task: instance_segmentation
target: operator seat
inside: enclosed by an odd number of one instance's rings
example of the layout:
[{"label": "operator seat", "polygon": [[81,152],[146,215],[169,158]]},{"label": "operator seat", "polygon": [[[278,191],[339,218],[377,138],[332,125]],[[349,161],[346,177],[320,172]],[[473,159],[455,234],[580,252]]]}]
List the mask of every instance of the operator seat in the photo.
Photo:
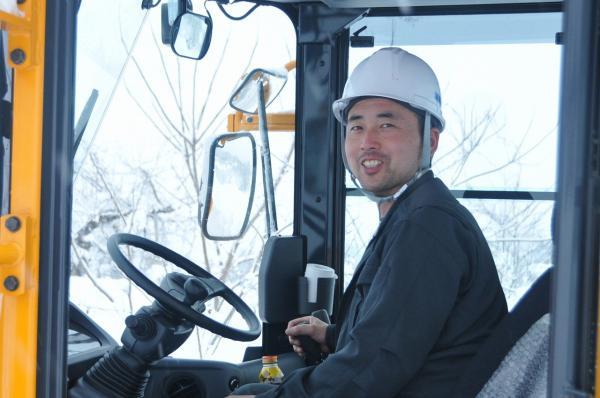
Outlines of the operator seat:
[{"label": "operator seat", "polygon": [[549,344],[549,330],[550,294],[553,271],[552,266],[540,276],[516,305],[495,328],[471,361],[456,386],[452,397],[519,397],[546,396]]}]

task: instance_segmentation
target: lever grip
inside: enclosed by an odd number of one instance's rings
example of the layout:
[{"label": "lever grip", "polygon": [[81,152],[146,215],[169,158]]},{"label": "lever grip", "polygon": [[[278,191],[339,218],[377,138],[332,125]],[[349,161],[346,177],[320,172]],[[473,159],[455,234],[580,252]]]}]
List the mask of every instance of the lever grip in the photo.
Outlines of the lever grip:
[{"label": "lever grip", "polygon": [[[317,342],[310,337],[306,335],[302,335],[298,336],[298,340],[299,339],[305,354],[304,360],[307,366],[315,365],[321,362],[322,358],[320,346]],[[322,309],[315,311],[310,315],[330,325],[330,319],[326,310]]]},{"label": "lever grip", "polygon": [[311,315],[316,318],[328,324],[331,324],[331,322],[328,314],[326,310],[324,309],[319,309],[321,310],[314,311]]}]

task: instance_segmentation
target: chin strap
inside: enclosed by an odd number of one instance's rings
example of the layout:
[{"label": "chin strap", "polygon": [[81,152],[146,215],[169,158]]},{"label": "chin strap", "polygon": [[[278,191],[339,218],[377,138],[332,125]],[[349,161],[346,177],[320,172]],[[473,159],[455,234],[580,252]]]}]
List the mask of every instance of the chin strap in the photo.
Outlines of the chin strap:
[{"label": "chin strap", "polygon": [[365,196],[372,201],[378,204],[389,202],[396,200],[409,186],[417,180],[428,171],[431,169],[429,168],[425,169],[419,169],[411,179],[398,190],[398,191],[391,195],[385,196],[378,196],[373,194],[373,193],[362,188],[356,179],[352,173],[351,175],[351,179],[354,184],[359,191]]},{"label": "chin strap", "polygon": [[[431,116],[429,112],[425,112],[425,116],[423,126],[422,152],[419,167],[412,178],[395,193],[387,196],[378,196],[362,188],[349,167],[344,149],[342,149],[342,158],[346,169],[350,174],[352,181],[358,190],[365,196],[372,201],[378,204],[394,201],[413,183],[428,171],[431,170],[431,149],[430,145],[431,135]],[[341,136],[345,138],[345,133]]]},{"label": "chin strap", "polygon": [[427,170],[431,168],[431,116],[429,112],[425,112],[425,116],[423,125],[422,144],[422,150],[419,170]]}]

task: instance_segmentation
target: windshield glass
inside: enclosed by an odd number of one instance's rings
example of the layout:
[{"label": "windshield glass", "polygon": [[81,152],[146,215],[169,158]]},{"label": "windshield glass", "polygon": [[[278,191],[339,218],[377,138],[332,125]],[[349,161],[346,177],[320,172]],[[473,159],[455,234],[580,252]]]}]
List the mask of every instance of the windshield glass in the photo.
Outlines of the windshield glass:
[{"label": "windshield glass", "polygon": [[83,2],[78,13],[77,39],[76,84],[77,91],[75,108],[76,124],[81,116],[87,102],[97,91],[97,97],[75,159],[74,175],[76,179],[83,162],[87,155],[123,75],[126,66],[131,59],[131,55],[139,34],[146,23],[149,12],[142,10],[138,2],[111,0],[107,0],[100,2]]},{"label": "windshield glass", "polygon": [[[124,232],[139,235],[174,250],[207,270],[227,284],[257,313],[257,278],[260,255],[266,236],[263,190],[257,188],[249,220],[249,228],[241,239],[229,242],[209,241],[201,235],[197,212],[202,189],[206,149],[215,136],[227,132],[228,116],[235,111],[228,106],[229,97],[242,77],[254,68],[281,68],[295,58],[295,32],[286,15],[273,7],[259,7],[248,17],[240,21],[226,19],[213,2],[206,4],[213,18],[212,42],[206,56],[199,61],[178,57],[162,41],[160,5],[148,11],[141,10],[139,1],[82,2],[78,23],[77,82],[77,116],[83,111],[93,90],[98,90],[98,97],[76,155],[74,180],[70,299],[119,342],[125,318],[153,300],[120,272],[107,253],[106,240],[115,233]],[[292,222],[294,138],[293,130],[272,132],[270,145],[276,197],[280,230],[290,231]],[[196,327],[193,334],[173,356],[241,361],[245,346],[258,343],[241,343],[225,339]],[[159,284],[167,272],[177,270],[174,266],[157,257],[133,248],[123,248],[124,254],[154,283]],[[215,299],[207,303],[205,315],[236,328],[248,328],[227,303]],[[269,107],[268,112],[294,112],[295,73],[292,69],[283,91]],[[248,3],[226,7],[233,15],[241,15],[249,9]],[[207,15],[202,2],[194,2],[194,12]],[[260,139],[256,131],[252,132],[260,154]],[[259,170],[255,186],[263,187]]]}]

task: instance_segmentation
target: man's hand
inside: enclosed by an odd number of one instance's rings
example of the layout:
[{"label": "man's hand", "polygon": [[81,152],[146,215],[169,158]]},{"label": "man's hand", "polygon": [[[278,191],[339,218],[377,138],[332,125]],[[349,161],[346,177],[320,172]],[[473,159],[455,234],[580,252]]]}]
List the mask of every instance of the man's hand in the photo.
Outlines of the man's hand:
[{"label": "man's hand", "polygon": [[291,345],[293,346],[294,351],[302,357],[304,356],[304,351],[301,345],[301,341],[296,337],[300,335],[305,335],[310,337],[319,344],[322,352],[328,353],[329,349],[325,343],[326,331],[328,324],[312,316],[300,317],[289,322],[285,332]]}]

